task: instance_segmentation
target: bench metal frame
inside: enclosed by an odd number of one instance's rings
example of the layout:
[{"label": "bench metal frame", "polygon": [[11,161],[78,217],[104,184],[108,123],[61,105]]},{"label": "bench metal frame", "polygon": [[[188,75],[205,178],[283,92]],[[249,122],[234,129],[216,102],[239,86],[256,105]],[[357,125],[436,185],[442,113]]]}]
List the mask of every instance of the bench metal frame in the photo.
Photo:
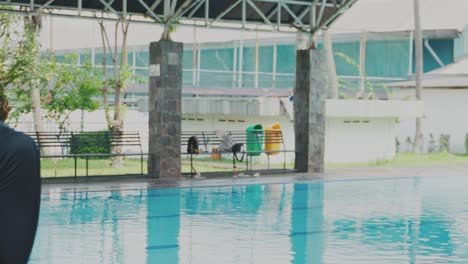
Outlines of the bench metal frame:
[{"label": "bench metal frame", "polygon": [[[283,153],[283,169],[286,170],[286,154],[289,152],[296,152],[292,150],[286,150],[286,148],[282,131],[279,130],[274,132],[277,135],[267,140],[265,130],[261,133],[256,132],[238,131],[223,131],[231,136],[236,143],[240,143],[244,145],[244,151],[238,154],[246,155],[245,157],[246,171],[249,171],[249,163],[252,171],[252,160],[253,156],[248,154],[257,153]],[[193,136],[197,137],[199,145],[199,149],[203,147],[205,151],[197,154],[195,153],[189,153],[186,151],[182,151],[182,153],[190,156],[191,177],[195,176],[196,172],[193,166],[194,160],[194,155],[229,154],[233,155],[232,158],[233,170],[237,169],[236,164],[237,160],[233,152],[212,152],[211,149],[219,146],[222,140],[219,135],[219,131],[184,131],[181,135],[181,148],[187,148],[189,138]],[[279,150],[269,151],[265,150],[264,147],[265,143],[272,144],[280,144],[281,148]],[[246,150],[248,144],[257,144],[262,146],[262,151],[250,151]],[[254,133],[256,136],[249,140],[248,133]],[[268,155],[268,169],[270,165],[270,155]],[[250,163],[248,162],[250,157]]]},{"label": "bench metal frame", "polygon": [[[144,175],[144,170],[143,166],[144,162],[144,157],[149,155],[143,152],[140,135],[140,133],[133,131],[115,132],[109,131],[110,135],[110,146],[115,147],[119,146],[124,147],[129,147],[133,146],[139,148],[139,153],[125,153],[115,154],[109,153],[87,154],[70,154],[71,140],[74,135],[96,135],[104,132],[102,131],[86,131],[84,132],[36,132],[24,133],[31,137],[36,143],[41,151],[41,157],[42,158],[56,159],[59,158],[70,158],[74,159],[74,178],[78,177],[77,172],[77,167],[78,159],[85,159],[86,165],[86,172],[85,176],[89,176],[89,159],[98,158],[132,157],[140,156],[140,163],[141,175]],[[61,155],[43,155],[42,150],[45,148],[61,148]]]},{"label": "bench metal frame", "polygon": [[[42,155],[41,158],[48,159],[63,159],[69,158],[74,160],[74,174],[73,178],[76,178],[84,176],[86,177],[93,176],[97,175],[89,175],[89,159],[103,158],[126,157],[140,157],[140,174],[136,173],[131,175],[145,175],[144,170],[144,157],[147,157],[149,160],[149,154],[145,153],[137,154],[114,154],[108,153],[106,154],[79,154],[57,155]],[[78,159],[85,159],[85,175],[78,175]],[[106,175],[98,175],[101,176],[108,176]],[[107,175],[110,176],[115,176],[113,175]],[[130,175],[126,174],[124,175]]]},{"label": "bench metal frame", "polygon": [[[139,147],[140,153],[120,154],[112,154],[108,153],[96,154],[70,154],[70,141],[74,134],[96,134],[100,132],[64,132],[62,133],[54,132],[25,133],[32,137],[40,148],[61,148],[62,155],[41,155],[41,158],[57,159],[58,158],[70,158],[74,160],[74,177],[78,178],[78,159],[84,159],[86,163],[85,174],[81,176],[93,176],[89,174],[89,160],[96,158],[131,157],[140,156],[141,175],[144,175],[144,157],[150,159],[151,155],[147,153],[143,153],[140,136],[139,132],[129,132],[115,133],[111,134],[111,146],[135,146]],[[265,131],[262,137],[260,133],[257,133],[253,140],[249,140],[246,131],[223,131],[231,136],[236,143],[240,143],[244,145],[244,151],[236,154],[241,155],[245,155],[245,171],[253,170],[252,166],[253,164],[252,159],[254,156],[248,155],[254,153],[264,153],[266,154],[270,152],[283,153],[283,170],[286,170],[286,153],[295,153],[295,150],[286,150],[284,139],[282,131],[275,131],[276,135],[267,140]],[[181,135],[181,148],[185,148],[181,152],[181,154],[189,155],[190,158],[191,178],[197,173],[194,167],[194,155],[228,154],[232,156],[232,165],[233,171],[237,169],[238,162],[233,152],[212,152],[211,149],[219,146],[221,142],[219,131],[184,131]],[[186,150],[188,143],[188,139],[192,136],[196,136],[199,144],[199,149],[205,150],[199,154],[189,153]],[[265,143],[278,144],[281,146],[279,150],[268,151],[264,149]],[[247,151],[247,144],[258,144],[262,146],[262,151]],[[268,155],[268,169],[270,165],[270,155]]]}]

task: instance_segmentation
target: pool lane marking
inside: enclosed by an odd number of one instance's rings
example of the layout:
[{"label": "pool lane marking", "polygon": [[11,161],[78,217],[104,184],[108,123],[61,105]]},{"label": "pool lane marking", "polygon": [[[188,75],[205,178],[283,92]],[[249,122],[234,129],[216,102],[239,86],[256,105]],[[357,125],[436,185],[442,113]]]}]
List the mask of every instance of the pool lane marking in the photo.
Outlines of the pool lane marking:
[{"label": "pool lane marking", "polygon": [[179,248],[179,245],[175,244],[171,245],[164,245],[154,246],[150,246],[146,247],[146,250],[159,250],[168,249]]}]

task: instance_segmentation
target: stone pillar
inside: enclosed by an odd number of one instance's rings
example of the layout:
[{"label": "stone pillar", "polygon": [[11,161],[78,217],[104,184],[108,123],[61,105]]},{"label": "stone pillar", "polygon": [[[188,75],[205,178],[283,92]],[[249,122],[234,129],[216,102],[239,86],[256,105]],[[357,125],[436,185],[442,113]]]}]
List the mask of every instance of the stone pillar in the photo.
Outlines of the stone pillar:
[{"label": "stone pillar", "polygon": [[149,98],[149,142],[148,173],[150,177],[159,178],[177,178],[181,177],[181,149],[180,145],[181,135],[181,106],[182,84],[182,66],[183,44],[175,42],[162,40],[150,44],[150,75]]},{"label": "stone pillar", "polygon": [[327,72],[326,55],[325,51],[316,49],[310,49],[306,50],[297,50],[296,57],[296,82],[294,91],[295,147],[296,152],[295,165],[296,170],[302,172],[311,172],[320,173],[324,172],[325,131],[325,105],[327,94]]}]

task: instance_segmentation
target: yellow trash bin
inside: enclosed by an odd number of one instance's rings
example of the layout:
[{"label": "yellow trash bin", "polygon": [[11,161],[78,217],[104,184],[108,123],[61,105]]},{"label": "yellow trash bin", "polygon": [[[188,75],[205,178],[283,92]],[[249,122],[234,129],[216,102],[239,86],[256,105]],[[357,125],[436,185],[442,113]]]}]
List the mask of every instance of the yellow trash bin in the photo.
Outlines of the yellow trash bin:
[{"label": "yellow trash bin", "polygon": [[[275,152],[277,150],[281,150],[280,149],[282,142],[282,132],[280,124],[274,124],[270,127],[269,127],[264,130],[265,136],[265,150],[267,155],[278,155],[279,153],[280,152]],[[269,152],[269,151],[273,151],[273,152]]]}]

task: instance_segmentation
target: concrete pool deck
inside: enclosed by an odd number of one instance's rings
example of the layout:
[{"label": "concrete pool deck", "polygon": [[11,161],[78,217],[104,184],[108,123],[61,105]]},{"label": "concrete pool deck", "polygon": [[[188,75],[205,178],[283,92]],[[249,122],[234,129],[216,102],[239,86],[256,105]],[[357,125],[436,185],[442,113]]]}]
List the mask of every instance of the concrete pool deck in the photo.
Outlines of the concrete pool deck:
[{"label": "concrete pool deck", "polygon": [[240,177],[236,178],[228,177],[218,177],[202,179],[191,179],[185,178],[178,180],[157,180],[144,177],[123,177],[101,178],[97,177],[88,179],[82,178],[76,181],[73,179],[66,179],[58,181],[52,180],[44,180],[42,190],[43,194],[58,192],[75,192],[96,191],[127,190],[162,188],[180,188],[201,187],[224,186],[258,184],[270,184],[293,183],[320,181],[362,180],[403,178],[422,177],[433,177],[468,176],[468,164],[460,164],[456,165],[436,165],[414,166],[384,166],[380,167],[346,168],[330,169],[324,174],[298,173],[291,172],[268,175],[264,175],[260,177]]}]

